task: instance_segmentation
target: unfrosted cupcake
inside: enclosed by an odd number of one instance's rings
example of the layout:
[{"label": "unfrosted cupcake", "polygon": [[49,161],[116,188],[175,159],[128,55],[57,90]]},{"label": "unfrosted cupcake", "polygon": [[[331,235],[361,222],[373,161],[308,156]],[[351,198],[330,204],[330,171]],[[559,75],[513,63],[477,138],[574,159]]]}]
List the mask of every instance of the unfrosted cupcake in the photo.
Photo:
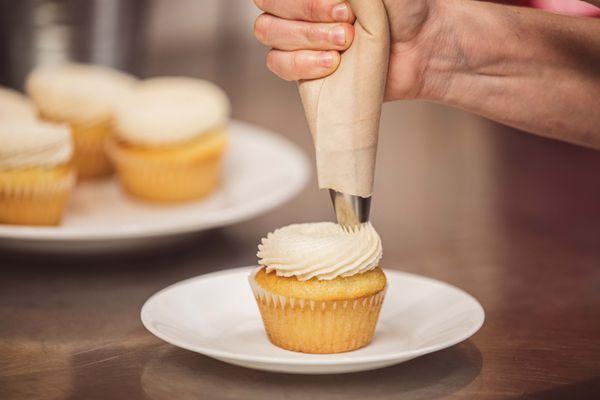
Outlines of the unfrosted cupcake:
[{"label": "unfrosted cupcake", "polygon": [[117,109],[115,135],[108,148],[123,187],[128,193],[142,200],[158,202],[176,202],[193,200],[204,197],[214,191],[220,181],[221,160],[227,141],[225,131],[230,109],[228,98],[222,90],[210,82],[188,78],[154,78],[141,83],[134,94],[121,103]]},{"label": "unfrosted cupcake", "polygon": [[272,343],[285,349],[307,353],[337,353],[353,350],[367,345],[372,340],[386,288],[386,278],[379,265],[382,254],[381,240],[373,227],[367,223],[352,231],[347,231],[337,224],[322,221],[322,223],[296,224],[278,229],[262,240],[258,254],[260,267],[250,276],[250,282],[269,338]]},{"label": "unfrosted cupcake", "polygon": [[34,106],[28,98],[20,93],[14,90],[2,87],[0,87],[0,121],[15,120],[22,120],[24,119],[31,120],[35,119],[36,115]]},{"label": "unfrosted cupcake", "polygon": [[67,126],[59,126],[33,121],[13,121],[0,121],[0,223],[34,225],[55,225],[59,223],[75,180],[75,173],[70,163],[73,150],[70,133]]},{"label": "unfrosted cupcake", "polygon": [[111,171],[111,166],[105,152],[105,142],[112,132],[114,104],[127,95],[137,81],[130,75],[100,66],[76,64],[64,64],[66,65],[40,67],[32,72],[27,79],[27,90],[38,109],[40,117],[46,120],[70,125],[74,141],[74,162],[80,178],[93,178],[108,175]]}]

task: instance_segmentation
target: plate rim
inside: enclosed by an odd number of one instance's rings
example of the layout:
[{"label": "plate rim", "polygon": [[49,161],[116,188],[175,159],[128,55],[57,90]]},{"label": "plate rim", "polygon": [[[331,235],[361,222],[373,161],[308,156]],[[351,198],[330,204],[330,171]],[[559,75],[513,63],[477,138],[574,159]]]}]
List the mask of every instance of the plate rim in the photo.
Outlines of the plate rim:
[{"label": "plate rim", "polygon": [[386,274],[398,275],[435,284],[460,293],[472,301],[481,320],[465,333],[456,338],[441,343],[412,350],[378,355],[352,356],[346,358],[340,357],[340,354],[352,354],[352,352],[335,354],[338,359],[327,359],[328,354],[309,354],[309,356],[322,357],[324,359],[294,359],[266,356],[252,356],[226,351],[213,349],[200,346],[191,346],[170,338],[154,328],[148,319],[149,309],[153,301],[166,292],[193,281],[214,278],[221,275],[231,275],[241,273],[249,273],[259,265],[248,266],[231,268],[212,272],[189,278],[172,284],[156,292],[145,301],[140,312],[140,318],[143,325],[148,331],[163,341],[180,348],[214,358],[273,365],[314,366],[344,366],[384,362],[391,362],[397,360],[407,360],[451,347],[468,339],[478,332],[485,322],[485,312],[482,306],[476,298],[464,290],[446,282],[422,275],[411,273],[389,268],[384,269]]},{"label": "plate rim", "polygon": [[257,217],[276,207],[284,204],[298,195],[306,185],[311,173],[311,167],[307,156],[300,147],[288,138],[269,129],[247,122],[231,119],[228,124],[239,129],[250,130],[255,134],[262,135],[287,147],[295,160],[302,168],[298,170],[298,179],[285,191],[277,192],[249,208],[246,204],[236,207],[227,217],[211,218],[186,224],[139,228],[135,226],[116,227],[112,230],[88,231],[82,234],[81,229],[76,227],[65,230],[64,226],[52,227],[24,226],[0,224],[0,239],[24,242],[45,241],[55,243],[87,243],[165,237],[208,230],[217,227],[230,225]]}]

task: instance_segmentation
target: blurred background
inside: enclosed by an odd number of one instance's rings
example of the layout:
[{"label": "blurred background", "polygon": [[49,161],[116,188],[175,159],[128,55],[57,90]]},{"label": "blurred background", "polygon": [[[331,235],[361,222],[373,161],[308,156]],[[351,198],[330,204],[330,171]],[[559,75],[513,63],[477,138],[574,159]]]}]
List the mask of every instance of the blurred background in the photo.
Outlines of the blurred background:
[{"label": "blurred background", "polygon": [[[14,1],[0,0],[1,31],[0,42],[0,84],[20,88],[28,71],[35,65],[73,60],[101,64],[122,69],[142,75],[148,75],[162,68],[170,68],[170,73],[215,73],[213,56],[215,49],[243,50],[255,42],[251,38],[252,21],[258,12],[251,1],[227,0],[32,0]],[[182,54],[194,57],[180,63]]]}]

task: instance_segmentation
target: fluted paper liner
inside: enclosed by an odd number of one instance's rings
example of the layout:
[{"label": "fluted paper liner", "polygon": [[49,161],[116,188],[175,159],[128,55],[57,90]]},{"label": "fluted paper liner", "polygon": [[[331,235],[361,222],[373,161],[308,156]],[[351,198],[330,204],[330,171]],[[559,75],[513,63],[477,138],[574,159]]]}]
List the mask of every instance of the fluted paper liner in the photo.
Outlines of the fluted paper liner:
[{"label": "fluted paper liner", "polygon": [[300,82],[299,88],[307,119],[313,138],[315,147],[319,187],[333,189],[343,193],[367,197],[372,195],[380,115],[385,88],[389,56],[389,26],[386,11],[382,0],[349,0],[356,17],[354,41],[350,48],[343,53],[340,66],[332,75],[320,79]]},{"label": "fluted paper liner", "polygon": [[102,121],[82,123],[70,123],[73,133],[74,151],[74,161],[78,174],[78,178],[85,179],[92,179],[110,175],[112,171],[112,166],[105,152],[105,145],[112,132],[113,125],[112,120],[102,120]]},{"label": "fluted paper liner", "polygon": [[[40,180],[19,182],[0,178],[0,223],[28,225],[59,225],[64,210],[75,182],[76,177],[74,171],[70,171],[59,180],[53,181]],[[10,170],[2,174],[11,174]]]},{"label": "fluted paper liner", "polygon": [[78,179],[91,179],[103,177],[111,174],[112,167],[108,158],[105,152],[105,142],[111,135],[113,127],[112,119],[100,119],[86,122],[61,120],[46,114],[41,113],[40,118],[51,122],[68,123],[71,129],[74,147],[73,162],[77,170],[77,175]]},{"label": "fluted paper liner", "polygon": [[113,138],[107,142],[107,152],[115,167],[122,187],[127,192],[137,198],[148,201],[169,203],[189,201],[207,196],[215,190],[220,182],[222,161],[224,146],[214,146],[205,148],[191,160],[181,160],[177,158],[156,160],[127,150]]},{"label": "fluted paper liner", "polygon": [[307,353],[322,354],[340,353],[357,349],[366,346],[372,340],[385,294],[385,289],[373,295],[354,299],[326,301],[293,298],[271,293],[262,288],[255,280],[255,276],[259,268],[249,275],[249,281],[261,315],[269,340],[277,346],[289,350]]}]

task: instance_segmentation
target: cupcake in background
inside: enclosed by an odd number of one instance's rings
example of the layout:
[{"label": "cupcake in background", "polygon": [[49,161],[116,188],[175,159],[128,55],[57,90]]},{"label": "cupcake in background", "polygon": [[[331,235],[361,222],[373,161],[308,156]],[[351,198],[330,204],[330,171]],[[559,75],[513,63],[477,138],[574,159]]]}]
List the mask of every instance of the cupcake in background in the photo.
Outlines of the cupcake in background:
[{"label": "cupcake in background", "polygon": [[55,225],[59,224],[75,180],[75,172],[70,163],[73,152],[72,138],[68,127],[39,122],[34,120],[11,120],[9,121],[0,121],[0,223],[9,224],[38,225]]},{"label": "cupcake in background", "polygon": [[372,340],[387,286],[386,277],[379,265],[382,255],[382,249],[380,237],[369,222],[349,232],[336,223],[322,222],[289,225],[270,233],[261,242],[258,253],[260,268],[252,273],[249,279],[268,337],[273,344],[288,350],[309,353],[336,353],[350,351],[368,345]]},{"label": "cupcake in background", "polygon": [[21,120],[23,119],[34,120],[36,116],[35,108],[31,101],[25,96],[19,92],[8,88],[0,87],[0,121],[13,120]]},{"label": "cupcake in background", "polygon": [[35,104],[42,119],[52,122],[69,124],[72,132],[74,144],[74,164],[77,169],[78,177],[84,179],[108,175],[112,169],[105,152],[105,143],[113,128],[113,115],[115,103],[127,95],[138,81],[127,74],[103,67],[78,64],[65,64],[56,66],[46,66],[38,68],[31,73],[27,80],[27,91]]},{"label": "cupcake in background", "polygon": [[124,190],[133,196],[143,200],[155,202],[183,202],[201,198],[213,192],[220,182],[221,160],[228,139],[225,132],[230,110],[229,101],[225,93],[217,86],[207,81],[189,78],[155,78],[142,82],[131,96],[119,104],[116,113],[115,135],[108,145],[109,154],[115,166]]}]

